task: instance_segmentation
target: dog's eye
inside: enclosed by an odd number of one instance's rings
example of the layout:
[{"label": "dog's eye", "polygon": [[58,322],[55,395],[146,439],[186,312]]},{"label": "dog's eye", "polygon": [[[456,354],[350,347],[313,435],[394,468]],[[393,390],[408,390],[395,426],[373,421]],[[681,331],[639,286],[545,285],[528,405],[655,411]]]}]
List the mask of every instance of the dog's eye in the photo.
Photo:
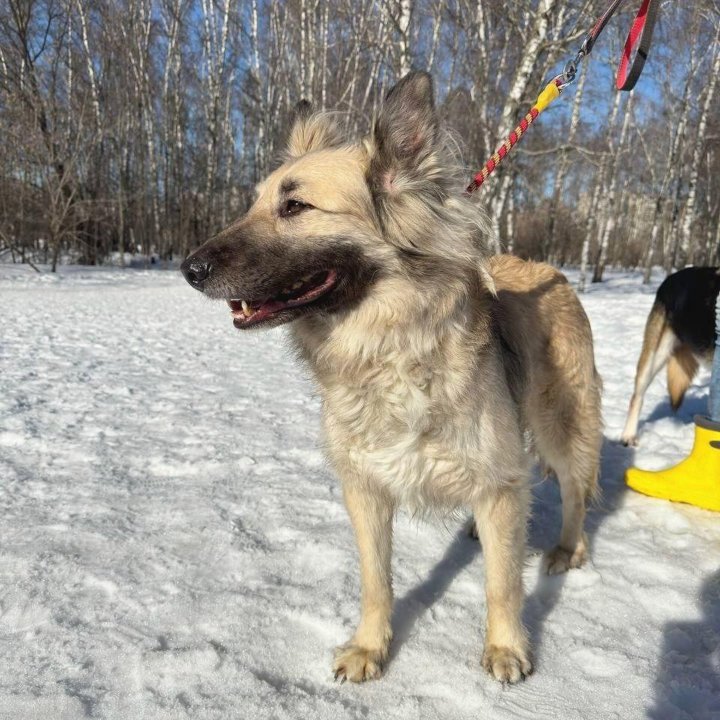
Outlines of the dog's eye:
[{"label": "dog's eye", "polygon": [[287,217],[292,216],[312,207],[310,205],[297,200],[289,199],[281,205],[279,213],[281,217]]}]

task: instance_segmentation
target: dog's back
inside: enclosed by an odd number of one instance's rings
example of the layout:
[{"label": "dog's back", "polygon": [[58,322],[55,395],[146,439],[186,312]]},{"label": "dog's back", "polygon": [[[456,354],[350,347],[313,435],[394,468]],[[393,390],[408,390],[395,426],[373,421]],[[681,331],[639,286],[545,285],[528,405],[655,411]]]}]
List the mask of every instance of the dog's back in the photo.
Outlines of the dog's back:
[{"label": "dog's back", "polygon": [[716,298],[720,292],[720,267],[690,267],[679,271],[667,277],[658,289],[655,302],[662,307],[667,322],[679,342],[685,344],[697,355],[704,355],[714,347],[715,309]]},{"label": "dog's back", "polygon": [[720,292],[720,269],[716,267],[690,267],[679,271],[667,277],[660,286],[645,326],[642,349],[637,367],[634,390],[621,440],[627,445],[636,443],[639,417],[645,393],[652,380],[663,367],[667,366],[667,384],[673,411],[678,409],[699,368],[700,362],[709,360],[714,345],[715,309],[716,298]]}]

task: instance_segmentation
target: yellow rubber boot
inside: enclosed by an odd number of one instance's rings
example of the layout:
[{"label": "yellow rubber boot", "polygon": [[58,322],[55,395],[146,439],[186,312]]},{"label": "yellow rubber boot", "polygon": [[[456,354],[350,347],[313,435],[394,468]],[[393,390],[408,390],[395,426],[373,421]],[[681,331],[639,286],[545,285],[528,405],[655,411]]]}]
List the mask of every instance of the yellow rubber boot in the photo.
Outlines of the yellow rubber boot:
[{"label": "yellow rubber boot", "polygon": [[626,472],[626,482],[629,487],[646,495],[690,504],[707,509],[720,512],[720,423],[715,423],[703,416],[695,416],[695,441],[690,455],[680,463],[668,469],[657,471],[647,471],[630,467]]}]

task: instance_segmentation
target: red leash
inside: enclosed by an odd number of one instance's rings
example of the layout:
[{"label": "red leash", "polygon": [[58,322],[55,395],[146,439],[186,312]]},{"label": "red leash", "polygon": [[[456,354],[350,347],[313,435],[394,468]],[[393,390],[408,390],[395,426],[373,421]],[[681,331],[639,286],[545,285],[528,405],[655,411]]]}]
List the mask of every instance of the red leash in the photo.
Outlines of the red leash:
[{"label": "red leash", "polygon": [[[493,155],[475,176],[466,190],[466,194],[470,194],[481,186],[519,140],[542,111],[570,84],[575,80],[579,63],[591,53],[595,43],[610,19],[625,0],[614,0],[586,36],[575,58],[567,63],[562,73],[549,83],[534,105],[513,131],[505,142]],[[629,91],[633,89],[643,70],[650,48],[654,27],[657,19],[659,0],[643,0],[626,41],[616,77],[616,85],[619,90]]]},{"label": "red leash", "polygon": [[[626,41],[616,77],[616,85],[619,90],[629,91],[633,89],[643,70],[649,51],[659,6],[658,0],[643,0]],[[613,2],[586,37],[575,61],[575,65],[590,53],[597,39],[614,13],[625,0],[615,0]],[[631,65],[630,62],[636,48],[635,56]]]}]

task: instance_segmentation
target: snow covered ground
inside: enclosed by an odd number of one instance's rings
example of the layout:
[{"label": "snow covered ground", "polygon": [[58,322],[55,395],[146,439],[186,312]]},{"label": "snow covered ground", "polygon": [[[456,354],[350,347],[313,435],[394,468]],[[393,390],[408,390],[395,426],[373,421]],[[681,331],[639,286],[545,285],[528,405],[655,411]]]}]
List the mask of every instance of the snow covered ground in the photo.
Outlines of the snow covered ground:
[{"label": "snow covered ground", "polygon": [[503,688],[480,670],[481,628],[484,615],[483,560],[478,544],[465,537],[457,520],[431,525],[400,516],[395,540],[395,642],[385,678],[362,686],[334,684],[330,671],[331,650],[351,634],[358,612],[358,575],[354,544],[338,487],[318,448],[319,404],[311,383],[293,360],[282,329],[249,335],[234,331],[225,307],[202,300],[174,272],[64,269],[56,276],[0,265],[0,719],[261,718],[554,718],[571,720],[720,718],[720,515],[647,498],[624,490],[622,472],[632,461],[649,468],[673,463],[690,448],[692,414],[705,410],[705,382],[692,389],[677,418],[671,415],[663,381],[653,384],[644,407],[640,447],[634,452],[618,445],[645,321],[654,289],[642,288],[636,275],[617,275],[582,298],[594,328],[598,367],[604,379],[606,435],[602,479],[604,499],[588,520],[593,559],[586,567],[552,579],[541,573],[541,551],[553,545],[561,524],[556,484],[537,480],[526,577],[526,619],[535,647],[536,674],[519,686]]}]

